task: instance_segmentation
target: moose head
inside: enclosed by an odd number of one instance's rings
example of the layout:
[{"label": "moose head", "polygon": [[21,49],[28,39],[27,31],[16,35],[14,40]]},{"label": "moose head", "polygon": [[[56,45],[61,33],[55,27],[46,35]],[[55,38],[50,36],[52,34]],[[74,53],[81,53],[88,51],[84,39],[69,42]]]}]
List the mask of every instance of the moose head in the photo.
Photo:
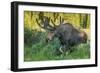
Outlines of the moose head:
[{"label": "moose head", "polygon": [[[48,35],[47,36],[46,41],[49,41],[53,39],[54,37],[54,35],[55,37],[57,33],[56,30],[60,24],[61,25],[62,24],[64,20],[63,19],[62,20],[60,16],[60,22],[58,26],[56,24],[55,26],[55,24],[51,18],[50,17],[42,16],[42,18],[38,18],[40,19],[40,23],[38,19],[37,18],[36,21],[39,26],[40,27],[48,31]],[[40,16],[39,15],[39,17],[40,17]]]}]

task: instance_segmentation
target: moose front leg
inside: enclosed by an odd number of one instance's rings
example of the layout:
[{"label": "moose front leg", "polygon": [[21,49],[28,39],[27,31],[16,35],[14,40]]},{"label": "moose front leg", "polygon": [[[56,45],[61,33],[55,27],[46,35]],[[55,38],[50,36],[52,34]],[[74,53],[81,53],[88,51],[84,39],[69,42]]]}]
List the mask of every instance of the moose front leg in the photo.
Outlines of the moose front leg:
[{"label": "moose front leg", "polygon": [[64,54],[65,53],[63,49],[64,49],[64,46],[62,45],[57,49],[55,50],[55,54],[59,56]]},{"label": "moose front leg", "polygon": [[67,47],[66,46],[66,45],[61,45],[59,49],[59,51],[62,53],[60,54],[64,56],[69,52],[69,48]]}]

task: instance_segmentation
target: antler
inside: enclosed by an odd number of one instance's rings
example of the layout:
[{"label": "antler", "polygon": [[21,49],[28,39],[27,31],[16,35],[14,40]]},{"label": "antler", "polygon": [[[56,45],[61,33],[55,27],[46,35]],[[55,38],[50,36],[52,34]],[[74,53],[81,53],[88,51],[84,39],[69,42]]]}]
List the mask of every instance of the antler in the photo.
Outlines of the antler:
[{"label": "antler", "polygon": [[[53,31],[55,28],[53,26],[50,25],[50,17],[47,17],[45,16],[43,14],[40,16],[40,14],[39,14],[39,19],[36,18],[36,21],[39,26],[44,29],[46,29],[51,31]],[[40,20],[40,22],[39,21]],[[41,18],[40,18],[41,17]]]},{"label": "antler", "polygon": [[63,24],[64,23],[64,19],[63,18],[62,19],[60,15],[60,24]]},{"label": "antler", "polygon": [[[50,30],[51,31],[55,30],[55,29],[57,26],[50,17],[44,16],[43,12],[40,12],[39,14],[39,18],[37,19],[36,17],[36,21],[39,26],[44,29]],[[60,15],[60,24],[63,24],[64,20],[63,17],[62,19]],[[50,24],[50,20],[52,24],[51,26]],[[56,20],[56,19],[55,18],[55,20]],[[40,22],[39,23],[39,21],[40,21]],[[53,26],[52,27],[52,25],[53,25]]]},{"label": "antler", "polygon": [[[60,16],[60,20],[58,21],[60,21],[59,25],[64,23],[64,19]],[[51,18],[51,21],[54,27],[57,27],[57,24],[56,26],[52,19]]]},{"label": "antler", "polygon": [[51,18],[51,23],[52,23],[55,28],[56,26],[52,19]]}]

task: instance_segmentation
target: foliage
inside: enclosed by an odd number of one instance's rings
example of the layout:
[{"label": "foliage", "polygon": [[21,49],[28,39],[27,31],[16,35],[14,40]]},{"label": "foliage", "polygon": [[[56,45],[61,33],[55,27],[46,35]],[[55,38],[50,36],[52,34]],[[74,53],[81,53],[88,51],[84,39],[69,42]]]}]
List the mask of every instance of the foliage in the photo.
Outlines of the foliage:
[{"label": "foliage", "polygon": [[[37,25],[36,18],[39,19],[43,19],[43,16],[45,16],[49,17],[53,20],[56,25],[59,25],[60,20],[59,22],[60,15],[64,20],[64,23],[69,23],[73,24],[73,25],[78,27],[81,28],[88,28],[89,30],[90,26],[90,14],[78,13],[68,13],[58,12],[60,13],[54,12],[40,12],[32,11],[34,12],[30,11],[25,11],[24,14],[24,20],[25,26],[31,29],[36,29],[40,30],[41,28]],[[40,14],[40,18],[39,16]]]}]

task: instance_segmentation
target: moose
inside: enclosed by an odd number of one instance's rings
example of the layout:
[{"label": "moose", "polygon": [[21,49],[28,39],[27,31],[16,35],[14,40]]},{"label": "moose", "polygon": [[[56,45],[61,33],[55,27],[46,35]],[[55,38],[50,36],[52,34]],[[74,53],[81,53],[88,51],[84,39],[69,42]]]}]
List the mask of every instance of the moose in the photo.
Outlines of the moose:
[{"label": "moose", "polygon": [[[70,23],[64,23],[64,19],[61,18],[61,16],[60,16],[60,20],[58,21],[60,21],[59,25],[55,25],[55,24],[51,18],[49,17],[44,16],[41,20],[40,18],[40,22],[37,18],[36,21],[39,26],[40,27],[44,29],[49,31],[46,39],[47,42],[52,40],[56,37],[59,39],[61,46],[59,49],[59,50],[61,54],[66,53],[66,51],[70,51],[70,52],[74,50],[70,48],[81,43],[86,43],[87,41],[87,34],[83,31],[77,29]],[[52,26],[51,24],[52,22]]]}]

